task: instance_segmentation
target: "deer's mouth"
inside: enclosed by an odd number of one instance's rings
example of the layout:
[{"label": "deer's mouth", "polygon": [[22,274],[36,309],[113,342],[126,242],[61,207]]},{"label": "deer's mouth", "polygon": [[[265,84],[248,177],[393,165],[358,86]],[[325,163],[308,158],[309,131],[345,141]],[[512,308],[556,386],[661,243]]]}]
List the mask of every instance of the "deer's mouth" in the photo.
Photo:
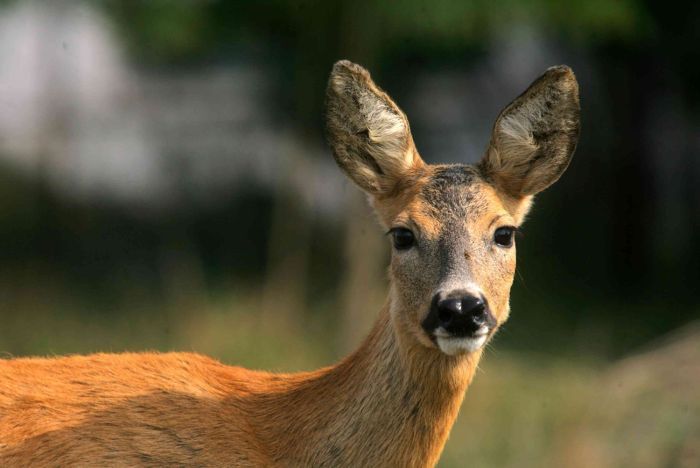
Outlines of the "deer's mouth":
[{"label": "deer's mouth", "polygon": [[454,355],[462,353],[467,353],[476,351],[482,348],[487,342],[490,337],[492,330],[488,325],[483,325],[472,333],[463,335],[459,334],[455,334],[448,331],[441,327],[436,328],[431,335],[434,342],[443,353],[450,355]]}]

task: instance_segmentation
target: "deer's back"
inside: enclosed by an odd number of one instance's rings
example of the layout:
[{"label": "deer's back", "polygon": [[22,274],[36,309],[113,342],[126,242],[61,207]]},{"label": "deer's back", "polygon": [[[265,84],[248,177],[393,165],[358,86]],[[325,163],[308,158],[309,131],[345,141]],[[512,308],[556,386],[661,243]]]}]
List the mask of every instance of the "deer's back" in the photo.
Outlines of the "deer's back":
[{"label": "deer's back", "polygon": [[227,366],[200,355],[183,353],[155,354],[101,354],[86,356],[0,360],[0,465],[81,465],[94,464],[139,465],[146,464],[265,465],[267,460],[246,420],[246,397],[266,380],[265,374]]}]

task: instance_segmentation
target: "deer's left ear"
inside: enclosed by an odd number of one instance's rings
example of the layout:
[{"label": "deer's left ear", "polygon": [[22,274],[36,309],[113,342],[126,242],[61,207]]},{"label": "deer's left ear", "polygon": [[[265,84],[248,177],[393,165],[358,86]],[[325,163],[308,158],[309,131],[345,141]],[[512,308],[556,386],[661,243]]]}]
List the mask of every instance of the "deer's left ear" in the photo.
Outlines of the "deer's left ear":
[{"label": "deer's left ear", "polygon": [[569,165],[578,140],[580,121],[580,112],[578,84],[572,70],[565,66],[556,66],[549,69],[522,94],[503,110],[496,121],[487,153],[480,164],[481,171],[501,190],[513,197],[520,198],[540,192],[558,180]]}]

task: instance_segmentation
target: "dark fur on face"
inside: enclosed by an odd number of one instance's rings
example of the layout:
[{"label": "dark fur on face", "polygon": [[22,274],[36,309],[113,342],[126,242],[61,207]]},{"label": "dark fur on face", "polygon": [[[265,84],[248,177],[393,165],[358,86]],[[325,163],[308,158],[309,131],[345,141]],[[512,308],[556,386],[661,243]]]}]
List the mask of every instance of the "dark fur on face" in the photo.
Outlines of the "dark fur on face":
[{"label": "dark fur on face", "polygon": [[436,166],[429,179],[421,191],[421,196],[428,204],[436,216],[448,216],[464,218],[467,214],[467,206],[472,210],[476,207],[470,205],[475,195],[475,191],[470,189],[474,182],[483,180],[478,170],[472,166],[456,164]]}]

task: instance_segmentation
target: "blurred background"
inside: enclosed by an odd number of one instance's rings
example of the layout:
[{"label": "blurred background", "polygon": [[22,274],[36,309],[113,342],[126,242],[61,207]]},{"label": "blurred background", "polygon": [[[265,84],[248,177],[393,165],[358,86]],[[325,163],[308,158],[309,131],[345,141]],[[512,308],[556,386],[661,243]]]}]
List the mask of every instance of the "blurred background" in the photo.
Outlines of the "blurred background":
[{"label": "blurred background", "polygon": [[441,466],[700,466],[700,242],[700,46],[700,2],[686,5],[638,0],[559,2],[553,0],[259,1],[2,1],[0,12],[0,354],[14,356],[133,350],[190,350],[209,354],[227,363],[280,371],[310,369],[333,362],[357,346],[384,303],[389,247],[359,191],[341,176],[323,139],[323,101],[328,73],[334,61],[344,57],[364,65],[408,114],[419,151],[428,162],[476,162],[484,152],[496,114],[549,66],[564,63],[574,68],[581,85],[582,135],[573,163],[559,182],[539,197],[518,244],[518,271],[512,294],[512,316],[487,353],[441,460]]}]

